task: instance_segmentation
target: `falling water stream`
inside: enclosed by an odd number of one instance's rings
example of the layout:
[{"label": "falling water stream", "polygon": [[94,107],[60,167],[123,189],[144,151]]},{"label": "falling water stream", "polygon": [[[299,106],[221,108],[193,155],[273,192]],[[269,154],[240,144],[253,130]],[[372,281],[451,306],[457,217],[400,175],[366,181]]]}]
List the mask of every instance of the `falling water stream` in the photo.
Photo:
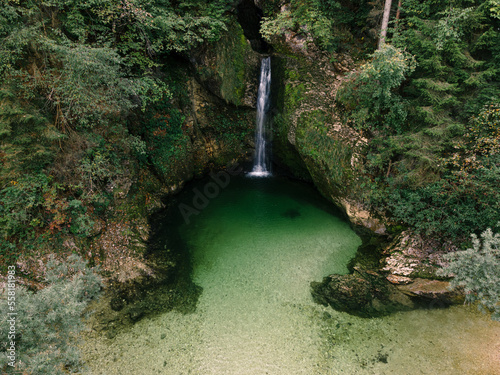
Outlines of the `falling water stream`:
[{"label": "falling water stream", "polygon": [[261,66],[260,80],[258,92],[257,103],[256,128],[255,135],[255,153],[253,170],[249,174],[250,176],[261,177],[270,175],[268,148],[266,135],[267,113],[269,109],[269,102],[271,82],[271,57],[266,57],[262,59]]},{"label": "falling water stream", "polygon": [[[500,326],[471,308],[459,306],[444,310],[418,310],[375,319],[358,318],[314,303],[311,297],[309,284],[331,273],[347,273],[347,262],[353,257],[361,241],[346,222],[310,186],[271,175],[266,146],[266,122],[271,74],[269,57],[262,60],[260,85],[258,94],[254,167],[248,175],[267,178],[231,177],[230,183],[211,199],[198,215],[170,217],[168,221],[176,230],[184,245],[188,247],[193,267],[192,278],[203,290],[195,311],[189,314],[172,311],[156,317],[144,319],[110,339],[95,332],[88,333],[82,346],[83,356],[93,374],[112,375],[186,374],[201,375],[296,375],[345,374],[381,375],[385,374],[500,375]],[[201,192],[214,181],[199,181],[196,189],[184,191],[178,198],[178,204],[193,205],[193,191]]]}]

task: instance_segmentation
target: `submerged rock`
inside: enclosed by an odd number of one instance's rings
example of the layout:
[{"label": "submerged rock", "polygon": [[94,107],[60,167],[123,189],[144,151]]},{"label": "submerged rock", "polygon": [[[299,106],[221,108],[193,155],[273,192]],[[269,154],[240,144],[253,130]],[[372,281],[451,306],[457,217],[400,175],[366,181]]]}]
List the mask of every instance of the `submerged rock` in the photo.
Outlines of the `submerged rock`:
[{"label": "submerged rock", "polygon": [[289,209],[282,213],[281,212],[281,216],[287,218],[294,219],[300,216],[301,216],[301,214],[299,210],[295,209]]},{"label": "submerged rock", "polygon": [[322,282],[311,282],[313,300],[325,306],[329,305],[335,309],[362,317],[375,317],[389,314],[393,312],[413,309],[415,305],[411,298],[402,292],[396,287],[390,283],[382,276],[372,271],[362,270],[355,267],[355,272],[347,275],[331,275],[324,278]]},{"label": "submerged rock", "polygon": [[134,322],[136,322],[140,320],[145,314],[144,310],[143,310],[140,308],[137,307],[135,308],[130,309],[128,313],[131,321]]}]

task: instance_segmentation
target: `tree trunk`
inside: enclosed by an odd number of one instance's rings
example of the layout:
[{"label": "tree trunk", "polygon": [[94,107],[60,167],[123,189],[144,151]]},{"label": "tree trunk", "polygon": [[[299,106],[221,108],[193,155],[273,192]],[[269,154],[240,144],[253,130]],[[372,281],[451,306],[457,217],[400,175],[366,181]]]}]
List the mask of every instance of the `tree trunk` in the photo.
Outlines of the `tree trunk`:
[{"label": "tree trunk", "polygon": [[392,2],[392,0],[386,0],[385,3],[381,31],[381,36],[380,36],[378,48],[380,49],[385,43],[390,13]]},{"label": "tree trunk", "polygon": [[396,23],[400,18],[400,12],[402,5],[402,0],[399,0],[397,9],[396,18]]},{"label": "tree trunk", "polygon": [[399,0],[397,8],[396,17],[395,33],[397,33],[399,30],[399,23],[401,10],[402,4],[402,0]]}]

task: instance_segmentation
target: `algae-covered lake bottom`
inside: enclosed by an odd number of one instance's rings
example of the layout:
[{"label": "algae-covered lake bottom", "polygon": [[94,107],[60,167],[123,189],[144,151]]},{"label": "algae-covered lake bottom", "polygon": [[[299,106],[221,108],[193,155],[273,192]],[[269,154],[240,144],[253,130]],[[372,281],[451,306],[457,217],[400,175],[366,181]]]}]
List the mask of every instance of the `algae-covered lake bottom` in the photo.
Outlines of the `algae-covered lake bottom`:
[{"label": "algae-covered lake bottom", "polygon": [[193,281],[203,289],[195,312],[186,314],[173,311],[151,318],[146,318],[110,339],[95,333],[88,333],[82,346],[83,356],[93,374],[173,374],[220,375],[305,374],[500,374],[500,324],[479,313],[472,307],[460,306],[439,310],[417,310],[374,319],[359,318],[318,305],[312,301],[309,284],[331,273],[347,273],[347,262],[354,256],[361,241],[346,222],[309,186],[282,178],[255,178],[231,177],[230,183],[217,194],[213,184],[206,190],[210,180],[204,180],[182,194],[178,201],[194,208],[193,198],[204,189],[212,199],[198,201],[198,207],[205,206],[198,215],[188,215],[189,223],[179,222],[178,231],[188,247],[193,263]]}]

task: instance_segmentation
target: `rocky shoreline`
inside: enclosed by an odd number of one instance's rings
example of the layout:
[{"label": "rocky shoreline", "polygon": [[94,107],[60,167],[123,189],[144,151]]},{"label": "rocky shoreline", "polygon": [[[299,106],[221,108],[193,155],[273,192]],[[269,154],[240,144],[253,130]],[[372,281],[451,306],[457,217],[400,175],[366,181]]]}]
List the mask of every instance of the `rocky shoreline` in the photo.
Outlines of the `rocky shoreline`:
[{"label": "rocky shoreline", "polygon": [[[323,305],[358,316],[367,318],[381,316],[400,311],[406,311],[419,308],[440,308],[465,302],[463,291],[450,289],[450,283],[436,276],[436,271],[445,264],[441,256],[446,252],[440,244],[435,241],[423,239],[420,235],[403,232],[389,242],[385,242],[387,238],[374,237],[370,240],[366,238],[361,246],[355,259],[351,262],[349,274],[343,275],[334,274],[327,276],[320,282],[311,282],[311,292],[314,300]],[[372,259],[366,259],[368,254]]]}]

